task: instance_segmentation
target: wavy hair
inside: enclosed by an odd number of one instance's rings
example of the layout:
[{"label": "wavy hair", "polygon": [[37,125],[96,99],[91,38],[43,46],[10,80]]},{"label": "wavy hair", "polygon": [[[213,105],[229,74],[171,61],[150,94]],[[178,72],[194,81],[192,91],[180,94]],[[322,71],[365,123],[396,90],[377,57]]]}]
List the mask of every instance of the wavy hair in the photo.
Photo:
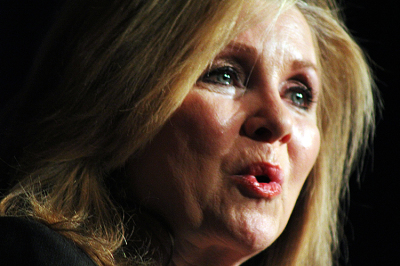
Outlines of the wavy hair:
[{"label": "wavy hair", "polygon": [[[255,14],[266,9],[275,17],[294,4],[303,13],[311,28],[322,72],[322,93],[317,116],[321,137],[321,149],[316,163],[303,188],[287,227],[275,243],[255,258],[262,265],[332,265],[337,256],[340,235],[339,218],[340,201],[345,195],[349,176],[357,161],[366,149],[374,124],[374,106],[371,76],[363,53],[345,29],[337,13],[337,9],[332,1],[306,0],[293,1],[203,0],[161,0],[143,1],[70,0],[66,3],[58,21],[51,31],[40,52],[28,86],[27,99],[33,95],[46,95],[31,106],[25,105],[20,114],[35,113],[29,120],[30,130],[26,132],[28,139],[17,168],[17,183],[0,203],[0,215],[29,216],[44,223],[75,242],[99,265],[148,265],[159,262],[145,245],[128,252],[125,243],[134,237],[124,206],[115,194],[113,187],[118,187],[119,175],[129,157],[140,152],[157,133],[184,99],[203,71],[223,48],[239,34],[257,22]],[[160,254],[163,261],[169,254]],[[142,216],[136,213],[135,217],[140,220]]]}]

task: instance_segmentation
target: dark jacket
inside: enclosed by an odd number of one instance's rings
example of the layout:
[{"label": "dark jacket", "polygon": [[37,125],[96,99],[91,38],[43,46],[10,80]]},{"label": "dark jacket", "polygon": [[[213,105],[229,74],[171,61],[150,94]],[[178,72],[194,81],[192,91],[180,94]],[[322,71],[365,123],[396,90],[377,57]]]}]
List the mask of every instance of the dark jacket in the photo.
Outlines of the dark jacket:
[{"label": "dark jacket", "polygon": [[48,227],[42,224],[27,218],[7,217],[0,217],[0,266],[17,266],[21,265],[44,266],[95,266],[96,264],[80,249],[71,241],[62,236]]}]

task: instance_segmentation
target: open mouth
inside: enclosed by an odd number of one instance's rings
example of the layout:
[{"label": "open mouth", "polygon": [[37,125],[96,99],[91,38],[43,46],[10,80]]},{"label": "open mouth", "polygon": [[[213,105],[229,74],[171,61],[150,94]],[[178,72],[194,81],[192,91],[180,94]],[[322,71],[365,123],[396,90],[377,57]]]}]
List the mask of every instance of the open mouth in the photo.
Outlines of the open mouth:
[{"label": "open mouth", "polygon": [[245,168],[238,174],[231,176],[238,186],[238,187],[243,196],[252,198],[261,199],[259,198],[271,199],[277,196],[282,192],[283,176],[283,172],[279,165],[275,165],[267,162],[261,162],[259,163],[254,163]]},{"label": "open mouth", "polygon": [[271,182],[270,178],[266,175],[257,175],[255,176],[256,178],[258,183],[269,183]]}]

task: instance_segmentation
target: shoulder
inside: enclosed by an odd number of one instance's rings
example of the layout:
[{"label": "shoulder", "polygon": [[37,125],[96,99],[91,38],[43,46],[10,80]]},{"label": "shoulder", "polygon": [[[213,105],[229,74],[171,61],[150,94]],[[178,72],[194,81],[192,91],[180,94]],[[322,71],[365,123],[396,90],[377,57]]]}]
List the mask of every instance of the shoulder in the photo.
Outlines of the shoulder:
[{"label": "shoulder", "polygon": [[81,250],[77,247],[69,240],[42,224],[27,218],[11,217],[0,217],[0,265],[54,265],[65,266],[69,265],[86,266],[95,266],[94,262]]}]

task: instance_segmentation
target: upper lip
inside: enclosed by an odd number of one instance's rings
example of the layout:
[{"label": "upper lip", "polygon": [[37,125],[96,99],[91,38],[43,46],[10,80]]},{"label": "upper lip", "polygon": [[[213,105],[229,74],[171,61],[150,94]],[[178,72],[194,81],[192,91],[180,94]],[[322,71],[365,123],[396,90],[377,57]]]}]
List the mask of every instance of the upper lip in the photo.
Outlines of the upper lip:
[{"label": "upper lip", "polygon": [[252,163],[245,167],[239,174],[242,175],[251,175],[256,177],[268,177],[271,182],[275,182],[281,185],[283,182],[283,172],[280,166],[276,164],[274,164],[267,162],[255,162],[257,163]]}]

